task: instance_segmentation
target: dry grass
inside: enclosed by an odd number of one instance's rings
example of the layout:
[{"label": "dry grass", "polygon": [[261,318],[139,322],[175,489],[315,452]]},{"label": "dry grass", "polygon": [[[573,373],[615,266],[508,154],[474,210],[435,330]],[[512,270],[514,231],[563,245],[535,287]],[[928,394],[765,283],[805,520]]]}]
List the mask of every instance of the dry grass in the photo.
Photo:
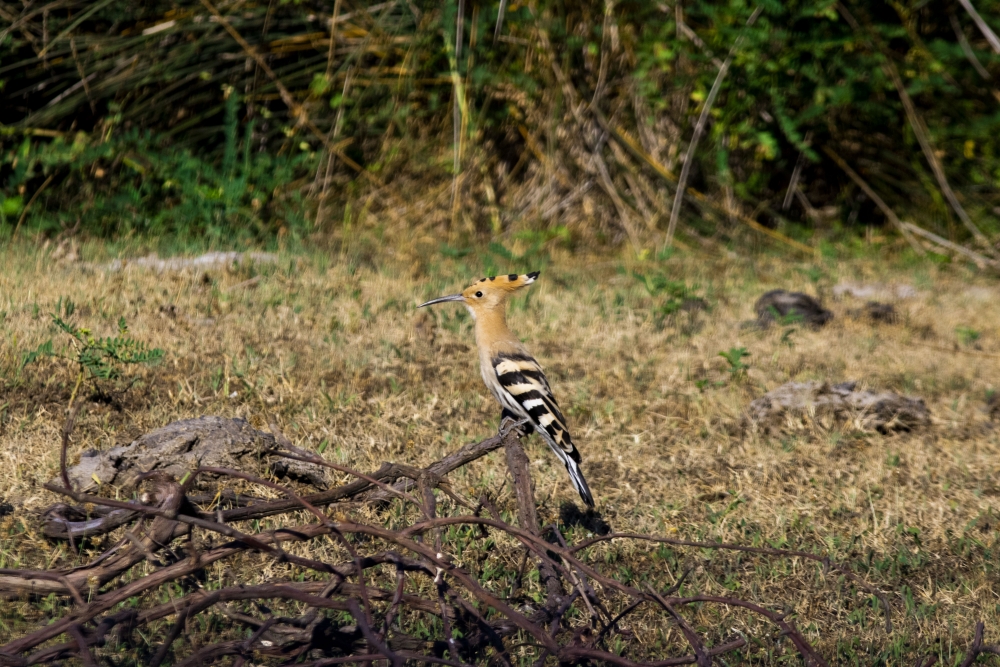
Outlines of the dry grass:
[{"label": "dry grass", "polygon": [[[917,651],[936,651],[950,665],[970,640],[975,619],[986,621],[988,642],[1000,633],[1000,601],[996,584],[1000,503],[1000,432],[983,407],[1000,374],[1000,286],[955,266],[886,267],[870,259],[801,265],[771,258],[729,259],[684,254],[662,263],[574,256],[553,248],[536,286],[512,305],[510,323],[546,368],[585,458],[584,468],[604,517],[616,530],[827,551],[889,594],[896,626],[889,636],[868,599],[804,563],[615,542],[590,552],[608,573],[667,582],[691,566],[693,588],[706,593],[731,591],[753,600],[793,606],[806,633],[827,657],[845,662],[911,662]],[[279,415],[290,439],[310,449],[327,439],[326,456],[364,471],[390,459],[422,465],[495,430],[499,411],[478,378],[469,319],[456,307],[417,312],[414,305],[478,279],[486,259],[446,258],[431,241],[381,254],[357,252],[282,255],[280,263],[194,273],[111,272],[56,262],[45,250],[10,250],[0,274],[0,367],[6,380],[0,391],[0,489],[17,510],[3,521],[0,567],[34,567],[77,561],[37,535],[35,512],[55,499],[39,485],[56,475],[58,434],[73,375],[52,363],[18,369],[22,353],[56,334],[47,316],[61,296],[76,302],[75,321],[107,334],[122,314],[137,337],[167,351],[164,364],[138,373],[142,380],[116,405],[89,403],[78,424],[70,457],[89,447],[106,448],[175,419],[205,414],[242,416],[263,427],[258,395]],[[880,434],[812,422],[780,436],[742,430],[741,413],[750,400],[791,379],[858,380],[871,387],[922,396],[934,414],[933,426],[916,433]],[[821,331],[741,328],[760,292],[777,287],[822,292],[837,318]],[[876,326],[847,317],[857,300],[832,301],[829,290],[838,280],[911,283],[919,295],[897,303],[901,323]],[[528,444],[544,522],[558,521],[562,504],[578,501],[563,471],[536,436]],[[631,271],[683,280],[709,307],[657,319],[664,297],[649,295]],[[457,473],[459,489],[497,494],[501,507],[510,505],[501,453]],[[22,603],[4,609],[0,634],[7,638],[45,616],[43,608]],[[717,352],[737,346],[750,350],[748,377],[731,377]],[[698,622],[718,625],[718,635],[755,626],[738,613],[709,617]],[[650,646],[677,642],[669,628],[655,627],[635,639]],[[501,549],[488,557],[516,565],[520,554]],[[779,662],[781,656],[754,650],[752,661]],[[92,246],[83,256],[102,261],[104,249]],[[972,341],[956,332],[961,326],[981,333]]]}]

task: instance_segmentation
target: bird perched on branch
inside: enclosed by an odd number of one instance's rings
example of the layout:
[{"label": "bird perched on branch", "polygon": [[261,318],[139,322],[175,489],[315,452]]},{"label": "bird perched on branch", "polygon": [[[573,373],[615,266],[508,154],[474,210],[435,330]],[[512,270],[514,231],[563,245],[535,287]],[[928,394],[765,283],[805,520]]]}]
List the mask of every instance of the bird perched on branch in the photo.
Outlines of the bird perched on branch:
[{"label": "bird perched on branch", "polygon": [[533,283],[539,275],[538,271],[522,275],[514,274],[483,278],[460,293],[434,299],[420,305],[422,307],[445,302],[459,302],[465,305],[475,321],[475,331],[482,377],[487,387],[503,408],[501,424],[504,418],[526,419],[539,433],[566,467],[573,485],[588,506],[594,507],[594,500],[580,468],[581,457],[571,438],[565,419],[558,406],[541,367],[506,325],[506,301],[511,294]]}]

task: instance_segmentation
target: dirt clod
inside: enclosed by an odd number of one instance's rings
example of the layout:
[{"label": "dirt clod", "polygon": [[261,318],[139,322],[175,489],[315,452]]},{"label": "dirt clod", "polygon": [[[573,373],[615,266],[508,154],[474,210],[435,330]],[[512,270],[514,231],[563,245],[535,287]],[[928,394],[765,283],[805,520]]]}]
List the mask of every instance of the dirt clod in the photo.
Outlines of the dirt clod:
[{"label": "dirt clod", "polygon": [[875,429],[879,431],[908,430],[927,425],[930,420],[930,414],[923,399],[905,397],[889,392],[878,393],[866,390],[856,390],[856,382],[846,382],[834,385],[818,381],[786,383],[750,403],[748,407],[748,420],[753,426],[768,431],[780,430],[786,427],[800,427],[804,418],[822,422],[829,420],[850,422],[859,430]]},{"label": "dirt clod", "polygon": [[762,328],[766,328],[779,319],[785,319],[797,322],[802,322],[817,328],[824,325],[833,318],[833,313],[822,306],[815,298],[803,293],[791,292],[784,290],[773,290],[762,295],[755,305],[757,316],[756,325]]},{"label": "dirt clod", "polygon": [[268,457],[270,470],[276,474],[306,481],[320,488],[327,487],[324,472],[320,466],[271,455],[277,448],[274,435],[256,430],[246,420],[209,416],[177,421],[142,436],[127,445],[105,451],[87,450],[81,456],[79,464],[68,469],[69,478],[77,490],[86,491],[108,483],[123,487],[131,486],[139,475],[156,470],[180,479],[187,473],[201,466],[232,468],[253,473],[259,468],[256,459]]},{"label": "dirt clod", "polygon": [[882,303],[875,301],[869,301],[861,308],[850,311],[850,315],[855,319],[862,320],[866,320],[872,323],[891,324],[897,323],[899,318],[895,308],[892,304]]},{"label": "dirt clod", "polygon": [[988,398],[986,402],[986,410],[991,420],[1000,421],[1000,392],[993,392]]}]

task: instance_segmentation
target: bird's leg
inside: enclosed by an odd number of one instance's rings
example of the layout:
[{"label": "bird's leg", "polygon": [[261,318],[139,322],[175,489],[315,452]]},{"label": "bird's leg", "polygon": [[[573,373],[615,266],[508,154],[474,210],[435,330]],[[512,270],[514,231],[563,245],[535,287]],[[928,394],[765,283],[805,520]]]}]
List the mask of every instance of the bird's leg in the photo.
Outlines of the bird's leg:
[{"label": "bird's leg", "polygon": [[533,427],[528,420],[517,415],[504,406],[502,413],[500,422],[499,433],[502,434],[506,433],[513,429],[517,430],[519,437],[523,437],[529,435],[534,431]]}]

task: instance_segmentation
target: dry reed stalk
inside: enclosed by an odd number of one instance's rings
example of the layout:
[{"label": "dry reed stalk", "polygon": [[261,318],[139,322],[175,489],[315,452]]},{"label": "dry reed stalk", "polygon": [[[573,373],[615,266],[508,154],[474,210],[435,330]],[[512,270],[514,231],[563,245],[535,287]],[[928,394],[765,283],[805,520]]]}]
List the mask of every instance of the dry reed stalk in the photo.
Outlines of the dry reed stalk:
[{"label": "dry reed stalk", "polygon": [[607,40],[609,32],[609,25],[613,17],[614,7],[614,0],[605,0],[603,22],[601,34],[600,59],[598,78],[589,107],[593,109],[597,107],[604,90],[607,74],[608,65],[607,60],[611,57],[607,52]]},{"label": "dry reed stalk", "polygon": [[[677,195],[674,200],[672,208],[665,240],[665,247],[671,246],[682,204],[687,182],[697,146],[707,124],[708,117],[733,59],[735,53],[744,38],[742,34],[737,39],[719,70],[710,92],[705,101],[697,122],[683,162],[680,176],[678,180]],[[752,26],[762,11],[762,7],[758,5],[746,22],[745,27]]]},{"label": "dry reed stalk", "polygon": [[73,22],[45,46],[38,54],[38,58],[44,58],[53,46],[70,34],[85,21],[99,11],[113,2],[113,0],[101,0],[94,4],[75,18]]},{"label": "dry reed stalk", "polygon": [[[806,158],[806,154],[803,149],[799,154],[782,204],[782,210],[787,211],[791,205],[791,201],[797,189],[800,176],[805,164]],[[811,139],[811,134],[805,138],[804,143],[808,146]]]},{"label": "dry reed stalk", "polygon": [[22,224],[26,218],[32,206],[40,195],[47,187],[51,183],[55,176],[55,171],[52,172],[43,182],[33,194],[29,201],[24,207],[12,232],[10,242],[13,242]]},{"label": "dry reed stalk", "polygon": [[[601,154],[608,133],[606,129],[594,146],[586,146],[585,150],[589,155],[590,164],[599,176],[599,182],[611,200],[618,214],[623,229],[637,255],[641,252],[641,241],[632,220],[640,217],[621,197],[612,179],[605,160]],[[574,119],[580,132],[586,137],[593,128],[593,124],[586,121],[581,110],[587,106],[582,102],[579,94],[560,66],[549,41],[547,32],[536,25],[535,29],[540,45],[548,60],[552,70],[561,86]],[[571,187],[568,178],[563,187]],[[584,139],[583,143],[587,145],[588,141]],[[591,110],[597,110],[592,105]]]},{"label": "dry reed stalk", "polygon": [[641,251],[641,243],[633,222],[639,216],[621,197],[611,178],[606,163],[600,153],[603,142],[602,140],[591,154],[593,164],[597,171],[600,178],[599,182],[612,201],[619,215],[620,220],[632,246],[634,252],[638,255]]},{"label": "dry reed stalk", "polygon": [[[685,193],[699,204],[714,210],[718,210],[738,220],[752,229],[808,255],[815,255],[815,249],[763,225],[738,211],[732,211],[712,203],[705,194],[691,187],[687,187]],[[626,147],[638,158],[647,164],[653,171],[670,184],[676,186],[677,178],[672,172],[645,151],[621,128],[611,124],[603,114],[597,109],[592,109],[594,115],[600,125]]]},{"label": "dry reed stalk", "polygon": [[453,127],[453,167],[450,229],[455,229],[460,208],[461,171],[463,148],[465,119],[468,113],[465,86],[459,71],[459,64],[463,44],[464,16],[465,0],[458,0],[458,10],[456,14],[455,37],[454,49],[445,35],[444,40],[448,58],[452,85],[453,103],[452,123]]},{"label": "dry reed stalk", "polygon": [[714,64],[716,68],[721,68],[723,63],[712,51],[702,39],[685,22],[683,18],[682,2],[677,2],[675,14],[675,18],[677,25],[677,31],[678,37],[684,37],[696,45],[710,60]]},{"label": "dry reed stalk", "polygon": [[911,127],[938,182],[939,187],[953,209],[966,227],[973,235],[976,240],[991,254],[995,252],[989,240],[971,219],[952,189],[932,143],[927,127],[908,94],[895,66],[891,61],[886,60],[884,67],[893,81],[907,114]]},{"label": "dry reed stalk", "polygon": [[71,37],[70,43],[73,59],[79,75],[92,112],[96,115],[97,111],[96,105],[92,97],[89,85],[88,86],[89,78],[85,72],[82,64],[80,61],[76,44],[75,39]]},{"label": "dry reed stalk", "polygon": [[995,269],[1000,269],[1000,261],[988,258],[965,247],[950,241],[917,226],[911,223],[903,223],[908,230],[925,238],[940,246],[948,249],[963,255],[970,259],[977,267],[981,269],[989,266]]},{"label": "dry reed stalk", "polygon": [[494,35],[494,44],[496,43],[500,36],[508,0],[500,0],[498,11],[498,15]]},{"label": "dry reed stalk", "polygon": [[935,152],[927,127],[912,101],[894,63],[890,60],[890,56],[874,42],[868,31],[863,31],[859,23],[843,2],[837,1],[837,9],[854,30],[863,34],[865,40],[874,51],[882,53],[884,57],[882,69],[892,81],[906,113],[909,124],[915,135],[942,193],[960,219],[976,240],[981,245],[991,254],[995,252],[987,238],[971,219],[958,200],[948,181],[941,163]]},{"label": "dry reed stalk", "polygon": [[327,63],[325,72],[325,76],[328,80],[332,71],[332,66],[336,43],[336,25],[339,19],[342,0],[335,0],[330,22],[330,41],[327,58]]},{"label": "dry reed stalk", "polygon": [[949,16],[950,21],[956,36],[956,38],[966,58],[981,77],[985,80],[989,80],[991,77],[989,73],[983,66],[972,49],[956,15],[952,12]]},{"label": "dry reed stalk", "polygon": [[900,233],[918,255],[926,254],[924,250],[911,235],[908,227],[901,222],[895,213],[877,193],[829,146],[824,146],[823,150],[865,193],[875,203],[885,216]]},{"label": "dry reed stalk", "polygon": [[346,164],[354,170],[380,186],[384,186],[383,181],[342,152],[337,146],[331,144],[329,138],[311,120],[303,106],[297,102],[292,94],[254,46],[249,44],[209,0],[199,0],[240,46],[256,63],[265,73],[279,91],[279,95],[297,124],[305,125],[316,138],[322,142],[324,146]]},{"label": "dry reed stalk", "polygon": [[971,3],[971,0],[959,0],[959,2],[971,17],[996,54],[1000,55],[1000,39],[990,27],[983,19]]}]

